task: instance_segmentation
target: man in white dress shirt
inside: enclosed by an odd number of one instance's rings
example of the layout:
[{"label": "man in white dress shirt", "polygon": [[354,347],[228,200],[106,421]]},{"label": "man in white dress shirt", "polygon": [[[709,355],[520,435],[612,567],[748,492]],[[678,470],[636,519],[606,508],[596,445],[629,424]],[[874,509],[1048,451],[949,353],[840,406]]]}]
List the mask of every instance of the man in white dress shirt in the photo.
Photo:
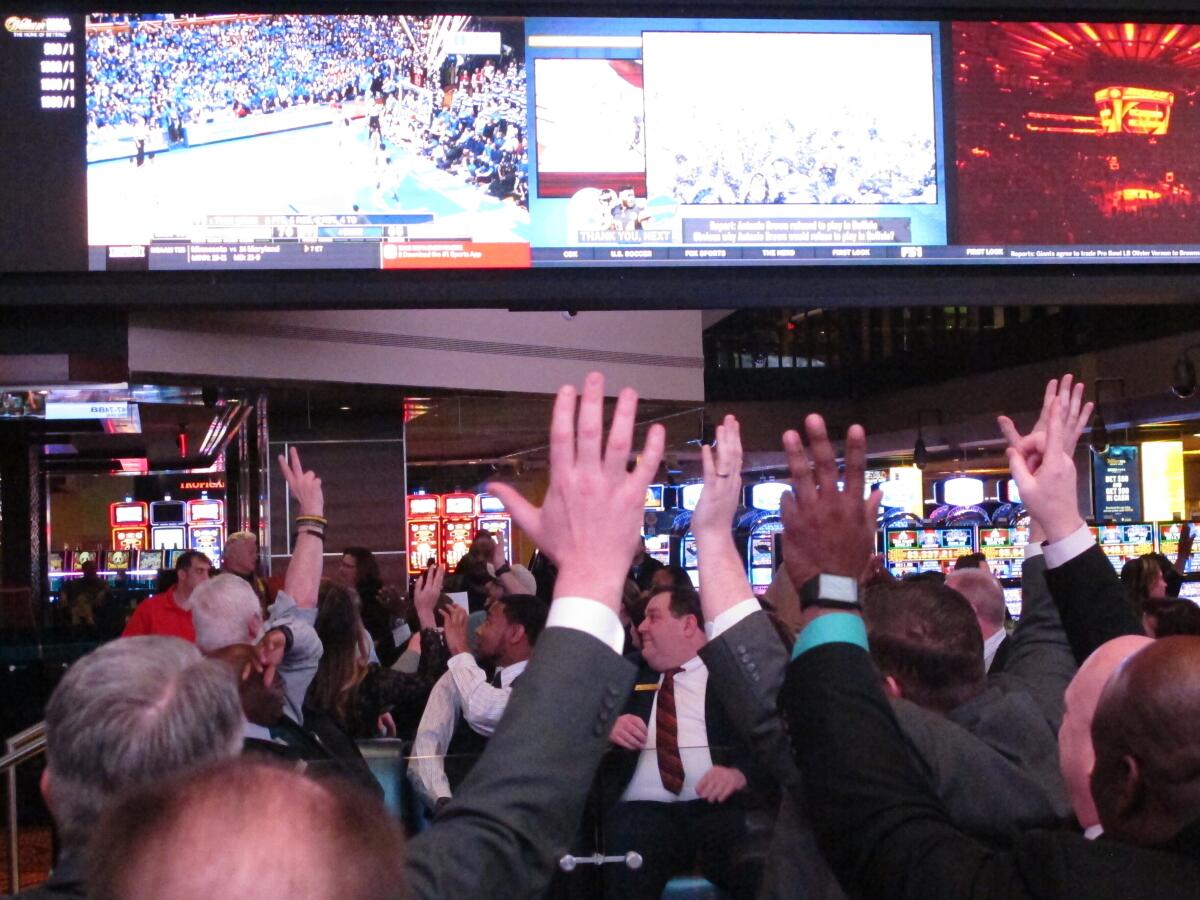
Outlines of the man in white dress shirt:
[{"label": "man in white dress shirt", "polygon": [[[515,681],[528,665],[534,643],[545,624],[548,611],[546,602],[532,595],[510,595],[496,599],[489,607],[486,620],[478,629],[476,657],[464,651],[451,657],[447,673],[435,684],[418,727],[409,768],[410,781],[427,807],[436,814],[450,799],[453,789],[475,762],[505,711]],[[490,680],[480,663],[496,666]]]},{"label": "man in white dress shirt", "polygon": [[650,600],[641,626],[642,652],[649,669],[641,673],[626,712],[615,721],[609,738],[617,747],[637,753],[620,755],[602,776],[601,793],[609,797],[623,785],[618,801],[605,814],[603,833],[605,852],[618,855],[632,850],[642,854],[643,864],[637,871],[618,866],[606,874],[606,894],[612,898],[658,898],[669,878],[699,868],[733,897],[754,896],[760,871],[757,862],[742,852],[746,827],[748,757],[718,703],[708,695],[708,670],[698,654],[707,642],[699,597],[689,586],[656,593]]}]

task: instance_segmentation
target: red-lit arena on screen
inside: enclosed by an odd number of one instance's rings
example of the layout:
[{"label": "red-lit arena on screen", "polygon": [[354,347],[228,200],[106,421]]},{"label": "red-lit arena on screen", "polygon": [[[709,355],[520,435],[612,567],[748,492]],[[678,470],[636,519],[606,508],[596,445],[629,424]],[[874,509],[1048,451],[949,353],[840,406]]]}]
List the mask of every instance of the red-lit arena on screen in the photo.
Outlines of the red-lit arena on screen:
[{"label": "red-lit arena on screen", "polygon": [[955,22],[952,29],[959,213],[956,238],[959,243],[1052,244],[1155,244],[1200,242],[1200,210],[1193,193],[1200,189],[1200,160],[1195,151],[1200,134],[1200,114],[1195,101],[1200,82],[1200,26],[1179,24]]}]

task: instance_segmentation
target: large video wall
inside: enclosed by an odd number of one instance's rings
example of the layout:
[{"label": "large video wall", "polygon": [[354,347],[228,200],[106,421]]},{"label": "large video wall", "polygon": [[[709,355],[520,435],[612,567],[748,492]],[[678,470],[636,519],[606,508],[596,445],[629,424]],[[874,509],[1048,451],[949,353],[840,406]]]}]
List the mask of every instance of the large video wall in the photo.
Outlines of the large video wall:
[{"label": "large video wall", "polygon": [[0,197],[10,212],[0,244],[0,272],[285,269],[400,269],[557,267],[878,265],[1187,262],[1200,261],[1200,114],[1200,26],[1178,24],[482,17],[466,15],[98,14],[33,17],[6,13],[0,39],[1,149],[11,164]]}]

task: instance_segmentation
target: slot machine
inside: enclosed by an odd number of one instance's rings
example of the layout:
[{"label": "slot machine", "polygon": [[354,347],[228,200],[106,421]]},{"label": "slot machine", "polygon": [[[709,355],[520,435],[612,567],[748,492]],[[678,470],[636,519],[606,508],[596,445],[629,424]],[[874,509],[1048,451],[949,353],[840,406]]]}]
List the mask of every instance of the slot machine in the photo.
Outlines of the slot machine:
[{"label": "slot machine", "polygon": [[[1200,524],[1193,522],[1184,522],[1175,521],[1157,523],[1158,550],[1174,562],[1179,551],[1179,543],[1183,528],[1190,528],[1193,539],[1200,539]],[[1184,562],[1184,575],[1200,574],[1200,541],[1193,544],[1193,548],[1191,553]]]},{"label": "slot machine", "polygon": [[883,542],[886,569],[897,578],[931,571],[950,572],[958,557],[975,552],[977,546],[976,527],[972,525],[951,527],[926,527],[886,529]]},{"label": "slot machine", "polygon": [[128,498],[124,501],[110,504],[111,547],[120,550],[134,550],[149,549],[149,512],[147,503]]},{"label": "slot machine", "polygon": [[188,548],[204,553],[209,559],[213,567],[220,567],[225,535],[224,531],[225,513],[223,500],[209,498],[203,493],[200,499],[187,501],[186,512],[188,531]]},{"label": "slot machine", "polygon": [[184,501],[174,501],[168,497],[163,500],[150,502],[149,506],[150,528],[151,533],[150,550],[161,550],[186,549],[188,545],[187,524],[187,508]]},{"label": "slot machine", "polygon": [[476,506],[478,513],[476,529],[490,532],[499,539],[506,560],[512,561],[512,521],[499,498],[486,493],[482,493],[476,496]]},{"label": "slot machine", "polygon": [[744,542],[744,552],[748,578],[755,596],[762,596],[770,585],[780,561],[777,554],[778,541],[777,537],[783,530],[780,508],[782,496],[791,488],[785,481],[762,481],[745,488],[745,505],[751,510],[740,519],[738,531]]},{"label": "slot machine", "polygon": [[1129,560],[1155,551],[1155,527],[1150,523],[1127,523],[1123,524],[1105,524],[1088,528],[1118,574]]},{"label": "slot machine", "polygon": [[461,560],[469,550],[476,532],[476,494],[463,492],[445,494],[441,496],[441,515],[442,561],[449,572],[453,572]]},{"label": "slot machine", "polygon": [[1025,549],[1029,536],[1028,523],[1004,527],[980,526],[978,533],[979,552],[983,553],[987,560],[988,567],[1000,582],[1004,592],[1006,607],[1015,620],[1020,617],[1022,605],[1021,580]]},{"label": "slot machine", "polygon": [[648,486],[644,507],[644,514],[642,536],[647,555],[663,565],[669,565],[671,561],[671,532],[669,524],[663,529],[662,517],[667,511],[667,487],[662,484],[653,484]]},{"label": "slot machine", "polygon": [[158,575],[157,572],[165,568],[165,561],[166,551],[163,549],[152,549],[138,552],[136,565],[137,571],[145,575],[152,574]]},{"label": "slot machine", "polygon": [[685,570],[695,587],[699,589],[700,579],[695,537],[690,530],[691,517],[703,489],[703,482],[696,481],[681,486],[678,493],[681,512],[676,516],[673,531],[682,536],[677,545],[676,563]]},{"label": "slot machine", "polygon": [[409,575],[415,575],[423,572],[431,560],[435,562],[441,560],[440,523],[440,499],[438,495],[419,493],[406,497],[406,544]]}]

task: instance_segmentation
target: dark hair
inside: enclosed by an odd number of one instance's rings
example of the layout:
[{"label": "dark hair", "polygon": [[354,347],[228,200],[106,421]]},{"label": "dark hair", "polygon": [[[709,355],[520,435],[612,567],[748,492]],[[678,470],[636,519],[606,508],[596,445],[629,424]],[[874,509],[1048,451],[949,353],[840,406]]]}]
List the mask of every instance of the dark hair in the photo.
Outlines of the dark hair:
[{"label": "dark hair", "polygon": [[343,556],[350,556],[356,561],[356,588],[361,595],[365,589],[378,589],[382,584],[381,574],[378,563],[373,554],[369,549],[359,546],[353,546],[343,549]]},{"label": "dark hair", "polygon": [[357,597],[345,587],[329,580],[322,580],[319,592],[318,609],[314,627],[323,647],[323,652],[315,675],[309,687],[306,701],[315,708],[327,712],[343,727],[347,726],[353,698],[367,670],[365,662],[360,653],[363,627]]},{"label": "dark hair", "polygon": [[671,577],[673,585],[677,587],[693,588],[691,579],[685,569],[678,565],[672,564],[660,567],[656,572],[663,571],[667,572]]},{"label": "dark hair", "polygon": [[673,617],[680,618],[689,615],[694,616],[699,626],[703,628],[704,618],[699,594],[690,584],[686,586],[677,585],[667,590],[653,591],[651,598],[664,594],[669,596],[668,607]]},{"label": "dark hair", "polygon": [[959,593],[929,578],[875,586],[867,591],[863,603],[871,654],[883,675],[895,678],[906,698],[924,707],[947,713],[979,693],[986,687],[981,631],[970,603]]},{"label": "dark hair", "polygon": [[1155,638],[1161,638],[1176,635],[1200,635],[1200,606],[1189,600],[1172,598],[1146,600],[1143,606],[1145,613],[1153,617],[1155,624]]},{"label": "dark hair", "polygon": [[521,625],[531,646],[535,644],[546,623],[549,609],[549,605],[539,597],[527,594],[514,594],[505,596],[495,601],[501,605],[501,610],[508,622],[514,625]]},{"label": "dark hair", "polygon": [[186,550],[180,553],[175,562],[174,569],[177,572],[190,569],[193,561],[199,558],[209,561],[207,555],[197,550]]},{"label": "dark hair", "polygon": [[987,568],[987,557],[982,553],[976,552],[963,555],[957,558],[954,564],[954,570]]}]

